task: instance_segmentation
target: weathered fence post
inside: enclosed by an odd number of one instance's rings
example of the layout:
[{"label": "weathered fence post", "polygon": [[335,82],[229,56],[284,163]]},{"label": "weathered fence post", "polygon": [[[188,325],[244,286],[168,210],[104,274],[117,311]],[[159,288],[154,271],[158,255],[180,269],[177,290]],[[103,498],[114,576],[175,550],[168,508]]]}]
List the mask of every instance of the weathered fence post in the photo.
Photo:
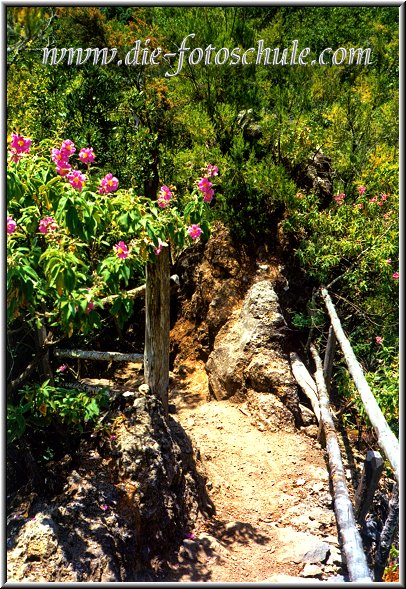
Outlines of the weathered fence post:
[{"label": "weathered fence post", "polygon": [[168,411],[169,362],[170,303],[170,258],[169,247],[164,247],[157,258],[156,262],[147,264],[146,273],[145,307],[146,311],[144,361],[144,378],[152,393],[161,399],[166,415]]},{"label": "weathered fence post", "polygon": [[356,491],[355,506],[355,514],[358,523],[363,524],[366,516],[372,504],[374,495],[382,473],[384,468],[384,462],[379,452],[375,451],[369,450],[366,457],[360,482]]},{"label": "weathered fence post", "polygon": [[389,503],[389,512],[381,534],[376,554],[376,560],[374,569],[375,581],[380,582],[382,578],[390,552],[390,548],[399,522],[399,495],[398,486],[395,482],[392,493],[392,496]]}]

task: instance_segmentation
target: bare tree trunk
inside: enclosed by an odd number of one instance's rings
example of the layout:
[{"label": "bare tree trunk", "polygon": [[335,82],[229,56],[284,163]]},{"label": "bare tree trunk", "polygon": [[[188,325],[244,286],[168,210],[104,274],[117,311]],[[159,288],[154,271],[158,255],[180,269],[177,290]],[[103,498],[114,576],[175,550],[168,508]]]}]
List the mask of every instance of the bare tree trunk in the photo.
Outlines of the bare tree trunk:
[{"label": "bare tree trunk", "polygon": [[168,413],[169,360],[170,307],[170,255],[169,247],[162,250],[155,263],[148,263],[146,270],[146,290],[145,294],[146,302],[145,344],[144,353],[144,376],[152,394],[161,399],[165,413]]},{"label": "bare tree trunk", "polygon": [[[55,384],[54,383],[53,373],[50,365],[49,356],[49,352],[47,349],[39,361],[39,370],[41,378],[49,380],[51,385]],[[46,347],[47,339],[47,334],[45,326],[41,324],[41,327],[37,330],[36,335],[36,342],[37,352],[44,349]]]}]

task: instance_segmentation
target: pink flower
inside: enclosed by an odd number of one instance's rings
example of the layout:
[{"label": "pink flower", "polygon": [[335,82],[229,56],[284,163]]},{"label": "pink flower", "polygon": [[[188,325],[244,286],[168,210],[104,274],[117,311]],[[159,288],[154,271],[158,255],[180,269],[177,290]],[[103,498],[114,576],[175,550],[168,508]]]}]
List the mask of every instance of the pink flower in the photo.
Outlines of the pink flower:
[{"label": "pink flower", "polygon": [[358,206],[359,209],[363,209],[364,208],[364,204],[363,203],[359,203]]},{"label": "pink flower", "polygon": [[205,192],[211,189],[212,187],[212,183],[207,179],[209,178],[205,177],[203,179],[202,177],[198,184],[198,188],[203,192]]},{"label": "pink flower", "polygon": [[99,193],[102,194],[106,194],[118,190],[119,180],[110,173],[109,173],[101,180],[100,184]]},{"label": "pink flower", "polygon": [[386,212],[388,213],[384,213],[383,218],[386,220],[388,220],[390,216],[390,212]]},{"label": "pink flower", "polygon": [[390,265],[391,263],[392,265],[392,261],[390,257],[389,259],[386,260],[386,263]]},{"label": "pink flower", "polygon": [[100,505],[100,509],[104,510],[102,511],[107,511],[109,508],[110,507],[106,504],[102,504],[104,505]]},{"label": "pink flower", "polygon": [[163,209],[168,205],[168,202],[166,200],[159,198],[157,202],[158,206]]},{"label": "pink flower", "polygon": [[11,141],[11,149],[14,154],[29,153],[32,142],[32,140],[19,135],[13,133]]},{"label": "pink flower", "polygon": [[94,304],[92,301],[89,301],[86,309],[85,313],[88,314],[93,310],[95,305]]},{"label": "pink flower", "polygon": [[19,155],[15,148],[11,148],[10,152],[11,154],[11,161],[18,163],[22,157],[22,155]]},{"label": "pink flower", "polygon": [[11,234],[16,230],[17,226],[16,222],[9,216],[7,216],[7,234]]},{"label": "pink flower", "polygon": [[383,193],[382,192],[381,197],[382,201],[386,201],[388,197],[388,195]]},{"label": "pink flower", "polygon": [[69,163],[65,162],[61,162],[59,166],[58,163],[56,167],[56,172],[61,176],[66,176],[69,174],[72,167]]},{"label": "pink flower", "polygon": [[373,197],[370,199],[369,200],[370,203],[375,203],[377,202],[377,198],[375,197]]},{"label": "pink flower", "polygon": [[155,253],[157,256],[160,255],[161,251],[162,251],[163,247],[168,247],[168,245],[165,241],[164,243],[159,237],[158,240],[158,246],[159,247],[155,248]]},{"label": "pink flower", "polygon": [[68,369],[68,365],[66,364],[61,365],[59,368],[57,368],[56,372],[62,373],[66,371]]},{"label": "pink flower", "polygon": [[197,224],[193,224],[188,228],[188,232],[191,238],[195,240],[202,234],[202,229]]},{"label": "pink flower", "polygon": [[395,281],[399,280],[399,272],[394,272],[392,276]]},{"label": "pink flower", "polygon": [[218,167],[214,165],[210,164],[207,167],[207,171],[209,176],[217,176],[219,171],[218,172]]},{"label": "pink flower", "polygon": [[377,202],[378,207],[379,206],[383,206],[384,202],[382,201],[378,201],[380,202]]},{"label": "pink flower", "polygon": [[71,140],[67,139],[62,142],[60,151],[63,155],[64,153],[65,158],[68,158],[76,152],[76,149],[74,144]]},{"label": "pink flower", "polygon": [[379,345],[381,345],[383,341],[383,338],[380,336],[376,336],[375,338],[375,342]]},{"label": "pink flower", "polygon": [[54,147],[51,151],[51,158],[53,162],[57,164],[57,166],[59,166],[63,164],[65,164],[69,165],[68,162],[68,157],[66,152],[62,152],[62,151]]},{"label": "pink flower", "polygon": [[158,197],[158,201],[161,200],[163,200],[169,202],[172,196],[172,193],[169,188],[165,185],[161,187]]},{"label": "pink flower", "polygon": [[42,219],[39,224],[38,231],[44,234],[46,234],[57,229],[59,227],[58,226],[53,217],[48,216]]},{"label": "pink flower", "polygon": [[88,148],[82,148],[79,153],[79,158],[81,162],[88,164],[94,162],[95,158],[95,155],[92,148]]},{"label": "pink flower", "polygon": [[360,195],[364,194],[366,190],[366,187],[362,185],[358,187],[358,191]]},{"label": "pink flower", "polygon": [[77,170],[72,170],[67,176],[67,178],[69,182],[72,187],[79,191],[82,191],[86,181],[86,176],[79,171]]},{"label": "pink flower", "polygon": [[214,190],[212,189],[207,190],[209,191],[204,192],[204,202],[208,202],[207,203],[211,202],[214,196]]},{"label": "pink flower", "polygon": [[126,245],[123,241],[118,242],[114,247],[116,251],[117,255],[120,259],[124,259],[128,257],[129,253],[129,251]]},{"label": "pink flower", "polygon": [[335,196],[334,195],[334,199],[337,203],[337,204],[341,206],[343,203],[345,196],[346,196],[345,193],[341,193]]}]

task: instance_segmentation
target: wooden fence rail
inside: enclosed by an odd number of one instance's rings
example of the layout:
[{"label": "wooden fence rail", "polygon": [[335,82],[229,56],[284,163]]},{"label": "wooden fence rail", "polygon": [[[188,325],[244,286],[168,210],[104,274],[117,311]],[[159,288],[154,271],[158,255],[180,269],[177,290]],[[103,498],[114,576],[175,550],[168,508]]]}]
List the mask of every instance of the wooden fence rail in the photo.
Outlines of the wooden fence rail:
[{"label": "wooden fence rail", "polygon": [[384,416],[366,380],[362,369],[353,351],[350,343],[345,335],[331,299],[326,289],[322,288],[321,293],[331,320],[335,335],[340,346],[347,364],[350,373],[362,400],[367,414],[377,436],[377,442],[388,460],[393,470],[395,478],[399,483],[399,464],[400,456],[398,440],[390,429]]},{"label": "wooden fence rail", "polygon": [[[322,288],[321,293],[331,321],[323,366],[314,344],[309,345],[316,365],[315,380],[296,354],[290,354],[292,371],[299,385],[310,400],[314,412],[319,422],[319,438],[324,440],[328,454],[334,497],[335,510],[338,530],[342,541],[342,548],[346,561],[350,581],[370,582],[373,576],[375,581],[381,581],[398,523],[399,511],[398,485],[399,481],[399,442],[389,427],[367,382],[361,367],[344,332],[330,297],[326,289]],[[334,354],[337,341],[340,346],[350,373],[355,384],[377,437],[377,442],[391,466],[396,480],[389,505],[389,512],[381,533],[377,541],[375,561],[373,573],[369,571],[362,546],[361,537],[368,532],[367,515],[372,505],[374,495],[384,468],[384,462],[378,451],[368,451],[361,479],[356,491],[355,510],[350,502],[338,443],[328,397],[334,359]],[[355,524],[361,525],[361,536]]]}]

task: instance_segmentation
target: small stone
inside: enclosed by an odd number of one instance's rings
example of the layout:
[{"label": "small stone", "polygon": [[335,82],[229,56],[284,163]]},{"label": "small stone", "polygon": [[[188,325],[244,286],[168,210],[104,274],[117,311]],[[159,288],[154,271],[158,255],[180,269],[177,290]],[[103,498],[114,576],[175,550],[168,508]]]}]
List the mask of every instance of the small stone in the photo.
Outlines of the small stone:
[{"label": "small stone", "polygon": [[304,568],[300,574],[304,577],[320,577],[323,573],[323,569],[319,566],[312,564],[305,564]]},{"label": "small stone", "polygon": [[146,384],[141,384],[138,389],[140,393],[145,395],[149,393],[150,389],[148,385]]},{"label": "small stone", "polygon": [[324,484],[321,482],[317,482],[312,486],[312,490],[317,493],[323,489],[324,488]]},{"label": "small stone", "polygon": [[121,395],[126,398],[129,397],[133,396],[136,394],[132,391],[126,391]]},{"label": "small stone", "polygon": [[300,478],[295,481],[296,486],[303,486],[306,482],[307,481],[303,478]]}]

